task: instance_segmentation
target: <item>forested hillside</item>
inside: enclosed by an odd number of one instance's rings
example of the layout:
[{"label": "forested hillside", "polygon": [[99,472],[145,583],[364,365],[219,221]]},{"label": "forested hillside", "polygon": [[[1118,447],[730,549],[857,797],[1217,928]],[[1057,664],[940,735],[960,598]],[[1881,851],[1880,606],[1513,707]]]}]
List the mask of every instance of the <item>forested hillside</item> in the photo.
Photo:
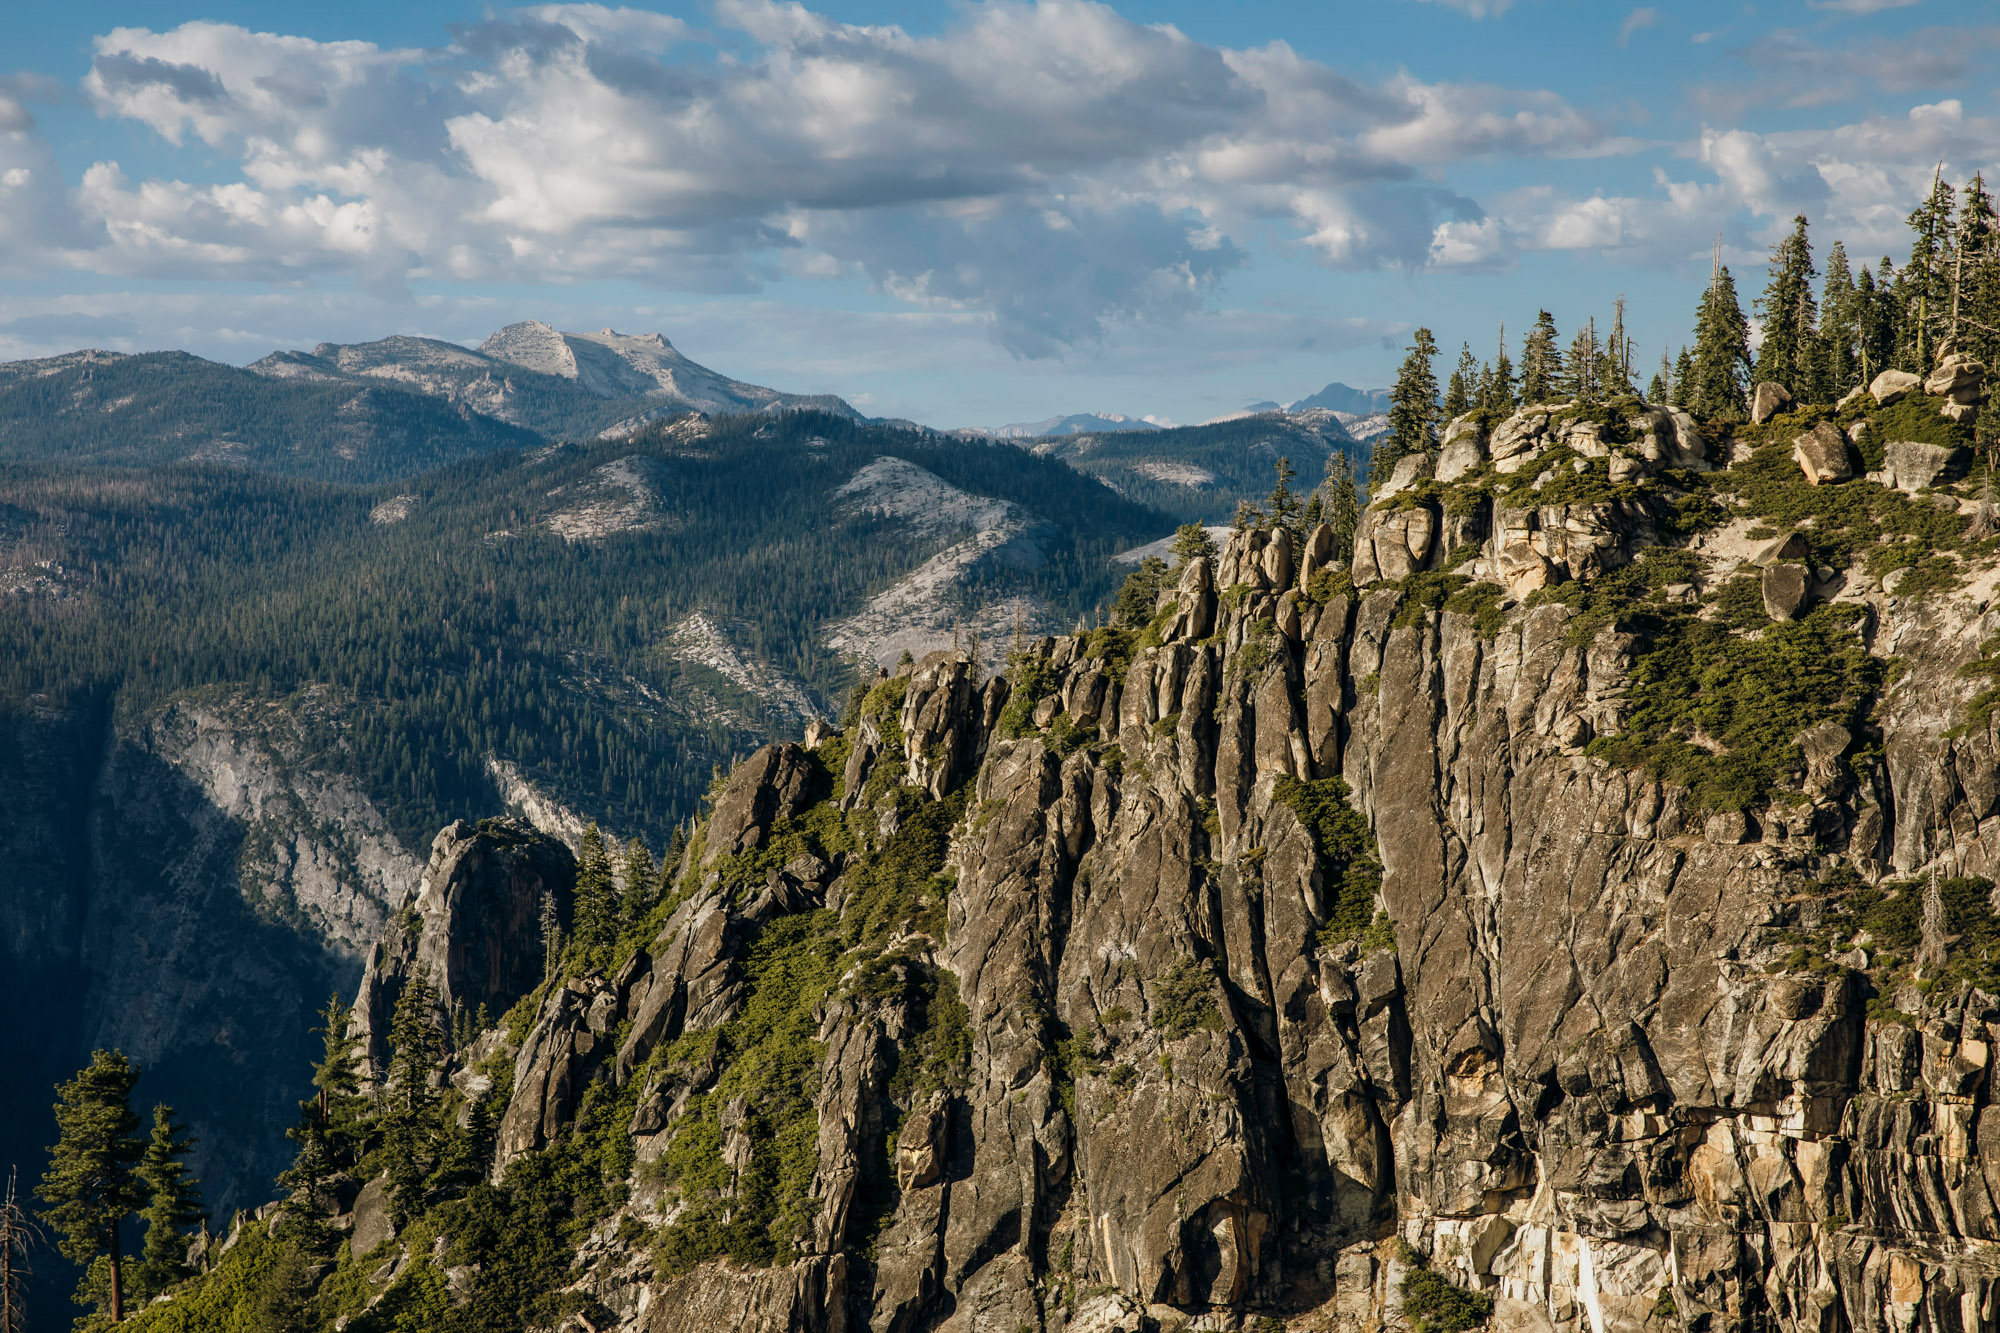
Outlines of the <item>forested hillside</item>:
[{"label": "forested hillside", "polygon": [[1330,410],[1315,409],[1297,413],[1273,412],[1199,426],[1143,431],[1088,432],[1020,442],[1039,456],[1059,458],[1081,472],[1099,478],[1122,495],[1172,514],[1178,522],[1221,523],[1230,521],[1240,500],[1261,497],[1269,488],[1277,459],[1286,458],[1308,487],[1320,482],[1329,457],[1340,452],[1365,475],[1369,450],[1350,435]]},{"label": "forested hillside", "polygon": [[48,360],[0,363],[0,462],[151,467],[197,462],[247,466],[288,476],[364,484],[414,473],[494,450],[528,448],[541,438],[517,426],[391,384],[352,384],[273,379],[175,351],[133,355],[81,352]]}]

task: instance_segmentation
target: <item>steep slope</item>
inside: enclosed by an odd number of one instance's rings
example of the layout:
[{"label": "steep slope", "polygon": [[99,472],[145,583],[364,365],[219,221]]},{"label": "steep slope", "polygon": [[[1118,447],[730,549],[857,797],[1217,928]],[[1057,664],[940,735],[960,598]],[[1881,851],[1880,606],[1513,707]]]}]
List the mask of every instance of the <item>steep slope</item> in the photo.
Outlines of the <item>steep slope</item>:
[{"label": "steep slope", "polygon": [[[856,665],[829,637],[879,595],[977,535],[992,512],[1034,536],[1035,562],[969,562],[934,584],[925,619],[887,625],[916,651],[951,642],[957,608],[1020,603],[1031,635],[1076,622],[1116,588],[1112,554],[1166,530],[1169,520],[1020,450],[860,426],[845,417],[789,414],[659,423],[630,440],[493,455],[374,488],[334,486],[209,465],[127,472],[47,465],[11,468],[0,521],[0,892],[0,1063],[22,1095],[0,1098],[0,1155],[32,1179],[53,1131],[46,1090],[101,1046],[120,1046],[147,1070],[140,1096],[165,1097],[192,1121],[204,1145],[194,1165],[214,1206],[252,1203],[280,1161],[310,1056],[309,1017],[335,989],[350,993],[384,923],[409,902],[436,829],[456,819],[511,810],[574,842],[591,819],[660,849],[727,763],[816,716],[838,712]],[[885,512],[918,496],[891,486],[858,508],[844,487],[898,469],[927,481],[915,522]]]},{"label": "steep slope", "polygon": [[240,465],[283,475],[362,484],[418,473],[461,458],[534,445],[539,437],[489,416],[387,383],[273,378],[176,352],[128,356],[102,352],[81,352],[47,360],[0,363],[0,463],[51,462],[139,467],[198,462]]},{"label": "steep slope", "polygon": [[[945,652],[878,681],[841,731],[759,751],[720,788],[665,897],[601,953],[578,955],[463,1057],[453,1081],[496,1127],[488,1184],[449,1187],[397,1237],[342,1212],[357,1241],[332,1257],[306,1326],[375,1329],[1087,1330],[1450,1327],[1567,1330],[1952,1330],[1992,1326],[2000,1272],[1992,1050],[2000,1036],[1999,791],[1992,657],[2000,558],[1936,400],[1859,400],[1731,431],[1629,400],[1455,421],[1440,456],[1403,463],[1340,562],[1330,532],[1235,532],[1217,560],[1188,562],[1147,627],[1036,642],[998,679]],[[246,1222],[214,1275],[145,1314],[142,1328],[186,1328],[250,1299],[291,1233]]]}]

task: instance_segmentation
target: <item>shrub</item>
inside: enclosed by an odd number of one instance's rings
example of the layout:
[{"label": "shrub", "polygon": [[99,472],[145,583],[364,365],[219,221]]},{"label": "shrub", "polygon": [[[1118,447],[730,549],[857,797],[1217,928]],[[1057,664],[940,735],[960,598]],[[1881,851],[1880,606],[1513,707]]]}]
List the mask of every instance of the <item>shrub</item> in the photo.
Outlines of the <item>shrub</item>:
[{"label": "shrub", "polygon": [[1180,959],[1154,984],[1152,1025],[1171,1041],[1187,1037],[1199,1028],[1221,1030],[1221,1015],[1214,998],[1214,979],[1206,968],[1192,959]]},{"label": "shrub", "polygon": [[1402,1311],[1416,1333],[1461,1333],[1485,1322],[1492,1315],[1494,1303],[1490,1296],[1459,1287],[1431,1269],[1420,1267],[1409,1271],[1402,1284]]},{"label": "shrub", "polygon": [[1322,869],[1323,883],[1333,891],[1333,902],[1319,937],[1323,946],[1361,939],[1370,926],[1381,881],[1381,867],[1372,854],[1373,839],[1365,818],[1349,804],[1349,789],[1341,777],[1303,781],[1281,776],[1273,787],[1273,797],[1290,809],[1311,838]]}]

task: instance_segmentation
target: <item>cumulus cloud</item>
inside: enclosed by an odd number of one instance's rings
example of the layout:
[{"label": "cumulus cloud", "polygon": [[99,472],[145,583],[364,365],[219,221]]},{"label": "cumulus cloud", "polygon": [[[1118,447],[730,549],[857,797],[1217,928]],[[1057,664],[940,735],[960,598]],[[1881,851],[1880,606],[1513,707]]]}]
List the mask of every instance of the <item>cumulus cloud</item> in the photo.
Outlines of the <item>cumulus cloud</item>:
[{"label": "cumulus cloud", "polygon": [[[558,281],[618,277],[691,291],[753,290],[774,273],[863,273],[881,290],[922,308],[982,312],[1002,344],[1023,357],[1050,356],[1099,339],[1106,329],[1197,312],[1244,257],[1241,235],[1271,225],[1327,264],[1354,268],[1495,263],[1481,207],[1447,178],[1469,160],[1623,152],[1630,146],[1554,92],[1474,84],[1355,80],[1280,43],[1242,51],[1215,47],[1084,0],[989,0],[933,35],[837,22],[795,3],[718,0],[719,39],[666,16],[593,4],[531,5],[453,29],[449,46],[429,51],[263,33],[197,21],[163,32],[121,27],[100,37],[81,91],[97,109],[236,166],[198,181],[133,177],[115,161],[90,165],[72,185],[57,177],[20,101],[0,86],[0,159],[0,189],[42,190],[28,225],[0,211],[0,252],[24,265],[53,254],[104,273],[272,280],[341,273],[385,291],[422,281]],[[1474,17],[1500,14],[1507,0],[1455,0]]]},{"label": "cumulus cloud", "polygon": [[1937,93],[1966,78],[1985,63],[1985,53],[2000,47],[2000,24],[1927,27],[1894,40],[1872,37],[1840,45],[1825,45],[1809,34],[1788,28],[1772,31],[1734,51],[1734,57],[1757,73],[1752,78],[1703,83],[1692,90],[1696,105],[1714,119],[1733,120],[1756,105],[1776,104],[1799,108],[1828,105],[1842,101],[1869,87],[1892,93]]}]

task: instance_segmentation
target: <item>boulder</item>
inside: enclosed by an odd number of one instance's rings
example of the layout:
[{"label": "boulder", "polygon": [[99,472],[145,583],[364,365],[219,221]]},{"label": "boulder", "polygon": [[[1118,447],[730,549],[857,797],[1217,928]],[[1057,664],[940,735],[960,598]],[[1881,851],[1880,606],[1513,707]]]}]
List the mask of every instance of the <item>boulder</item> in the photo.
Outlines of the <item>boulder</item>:
[{"label": "boulder", "polygon": [[1924,382],[1924,391],[1934,396],[1976,400],[1982,387],[1985,369],[1982,363],[1958,353],[1953,353],[1944,357]]},{"label": "boulder", "polygon": [[1884,446],[1883,476],[1886,484],[1911,494],[1962,474],[1969,457],[1967,449],[1915,441],[1891,441]]},{"label": "boulder", "polygon": [[1785,387],[1775,382],[1765,381],[1756,386],[1753,397],[1751,416],[1753,424],[1761,424],[1768,421],[1780,411],[1792,403],[1792,397]]},{"label": "boulder", "polygon": [[358,1258],[365,1256],[396,1235],[390,1204],[388,1178],[385,1174],[371,1180],[361,1188],[354,1203],[351,1253]]},{"label": "boulder", "polygon": [[1921,387],[1922,381],[1918,376],[1904,371],[1886,370],[1876,376],[1869,386],[1869,391],[1880,406],[1888,406]]},{"label": "boulder", "polygon": [[1782,561],[1767,566],[1762,574],[1761,587],[1764,609],[1772,620],[1785,621],[1795,619],[1804,608],[1809,598],[1812,579],[1810,570],[1805,565]]},{"label": "boulder", "polygon": [[1849,462],[1847,441],[1836,426],[1822,421],[1811,430],[1794,438],[1793,457],[1808,482],[1815,486],[1849,479],[1854,474]]},{"label": "boulder", "polygon": [[1475,415],[1469,414],[1454,420],[1446,430],[1443,445],[1435,467],[1435,478],[1441,482],[1453,482],[1478,468],[1485,460],[1485,446],[1486,432]]},{"label": "boulder", "polygon": [[1413,486],[1418,480],[1428,478],[1432,475],[1433,462],[1428,454],[1410,454],[1398,461],[1390,477],[1380,490],[1370,496],[1371,503],[1383,501]]},{"label": "boulder", "polygon": [[1803,532],[1794,531],[1776,540],[1752,557],[1751,563],[1759,567],[1767,567],[1780,562],[1804,562],[1809,554],[1809,547]]}]

